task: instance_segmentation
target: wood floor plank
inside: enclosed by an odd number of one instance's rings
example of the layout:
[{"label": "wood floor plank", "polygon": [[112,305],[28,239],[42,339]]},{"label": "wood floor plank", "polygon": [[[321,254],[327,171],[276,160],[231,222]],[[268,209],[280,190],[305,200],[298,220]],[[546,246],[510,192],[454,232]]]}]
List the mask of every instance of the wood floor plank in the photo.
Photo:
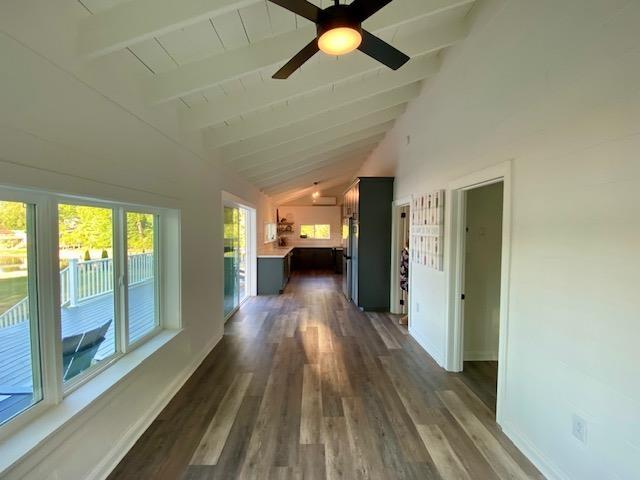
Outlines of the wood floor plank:
[{"label": "wood floor plank", "polygon": [[385,324],[379,317],[377,313],[371,313],[367,315],[373,326],[376,331],[385,345],[387,349],[401,349],[402,347],[390,332]]},{"label": "wood floor plank", "polygon": [[304,445],[315,444],[321,443],[322,423],[322,407],[321,386],[320,369],[319,365],[304,365],[302,401],[302,415],[300,425],[300,443]]},{"label": "wood floor plank", "polygon": [[529,478],[520,467],[502,447],[498,441],[487,429],[460,399],[455,392],[449,390],[447,391],[437,392],[448,409],[465,431],[469,437],[471,437],[477,447],[501,479],[505,480],[510,479],[525,479]]},{"label": "wood floor plank", "polygon": [[453,450],[442,430],[436,425],[418,425],[418,431],[424,444],[434,461],[437,469],[443,480],[472,480],[469,474],[455,452]]},{"label": "wood floor plank", "polygon": [[325,467],[327,480],[348,480],[356,478],[353,454],[349,443],[347,429],[346,421],[344,417],[325,417],[323,420],[323,442],[325,446]]},{"label": "wood floor plank", "polygon": [[386,470],[381,459],[381,453],[376,446],[373,431],[371,429],[360,398],[356,397],[343,398],[343,408],[345,415],[350,448],[353,453],[355,471],[358,478],[377,479],[381,480],[387,477]]},{"label": "wood floor plank", "polygon": [[223,398],[218,410],[214,416],[191,460],[191,465],[216,465],[236,417],[236,416],[253,376],[251,373],[246,373],[237,375]]}]

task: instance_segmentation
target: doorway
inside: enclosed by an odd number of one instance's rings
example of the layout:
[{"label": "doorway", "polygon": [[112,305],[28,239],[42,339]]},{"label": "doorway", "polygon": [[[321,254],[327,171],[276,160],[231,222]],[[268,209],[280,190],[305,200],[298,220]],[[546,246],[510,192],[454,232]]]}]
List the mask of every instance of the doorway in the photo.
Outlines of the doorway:
[{"label": "doorway", "polygon": [[404,265],[408,268],[406,283],[402,281],[402,277],[403,251],[409,247],[411,219],[410,210],[410,199],[405,199],[394,202],[393,211],[393,225],[391,275],[391,288],[390,311],[394,314],[399,315],[398,319],[402,325],[408,328],[409,322],[409,286],[411,282],[407,280],[410,275],[410,266],[407,261]]},{"label": "doorway", "polygon": [[500,313],[503,197],[504,186],[502,181],[468,190],[464,192],[465,229],[464,233],[463,304],[462,315],[463,357],[462,380],[494,413],[496,408]]},{"label": "doorway", "polygon": [[253,222],[252,210],[243,206],[224,204],[224,211],[224,317],[226,321],[251,294],[252,270],[251,254]]},{"label": "doorway", "polygon": [[496,413],[496,420],[500,425],[502,416],[501,408],[506,390],[506,380],[508,341],[508,324],[511,212],[510,194],[511,188],[511,162],[505,162],[461,178],[449,184],[447,200],[448,205],[445,232],[447,244],[446,273],[447,277],[448,321],[446,343],[446,369],[453,372],[461,372],[461,379]]}]

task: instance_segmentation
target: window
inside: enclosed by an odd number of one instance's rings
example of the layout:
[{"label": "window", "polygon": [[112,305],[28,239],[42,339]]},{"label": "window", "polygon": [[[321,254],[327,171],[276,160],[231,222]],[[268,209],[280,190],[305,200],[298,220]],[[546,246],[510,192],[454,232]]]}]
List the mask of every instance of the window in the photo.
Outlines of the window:
[{"label": "window", "polygon": [[[0,187],[0,434],[10,431],[51,406],[61,402],[66,395],[107,366],[141,344],[161,329],[164,311],[171,313],[167,326],[178,329],[180,316],[179,283],[170,279],[179,277],[179,259],[170,255],[162,256],[159,246],[165,243],[169,250],[179,245],[179,212],[162,209],[142,209],[109,203]],[[172,277],[163,284],[160,273],[169,270]],[[21,421],[8,422],[19,416]]]},{"label": "window", "polygon": [[63,370],[62,375],[65,382],[69,381],[92,366],[109,359],[116,353],[115,338],[116,325],[114,284],[115,278],[113,239],[113,209],[71,204],[58,204],[58,213],[60,282],[61,295],[60,309]]},{"label": "window", "polygon": [[42,383],[40,369],[40,349],[39,342],[34,239],[35,225],[35,205],[18,202],[0,201],[0,353],[0,425],[42,400]]},{"label": "window", "polygon": [[323,240],[330,240],[330,224],[317,224],[315,225],[301,225],[300,236],[303,238]]}]

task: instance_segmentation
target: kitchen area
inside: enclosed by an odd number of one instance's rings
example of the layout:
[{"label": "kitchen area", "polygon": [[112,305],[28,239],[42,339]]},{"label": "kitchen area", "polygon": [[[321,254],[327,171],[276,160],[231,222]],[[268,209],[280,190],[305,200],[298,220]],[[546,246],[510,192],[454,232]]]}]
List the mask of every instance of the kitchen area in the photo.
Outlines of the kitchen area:
[{"label": "kitchen area", "polygon": [[362,310],[371,311],[389,311],[391,267],[391,211],[394,179],[390,177],[358,177],[344,192],[340,197],[326,200],[333,205],[292,205],[280,206],[276,211],[274,223],[266,224],[264,242],[257,255],[258,269],[258,295],[275,295],[283,293],[294,272],[321,272],[341,275],[344,296]]},{"label": "kitchen area", "polygon": [[293,272],[304,272],[319,271],[341,274],[343,265],[342,222],[342,209],[337,202],[333,205],[293,205],[281,206],[276,210],[275,222],[266,224],[264,229],[265,233],[264,243],[257,253],[258,269],[258,295],[275,295],[283,292]]}]

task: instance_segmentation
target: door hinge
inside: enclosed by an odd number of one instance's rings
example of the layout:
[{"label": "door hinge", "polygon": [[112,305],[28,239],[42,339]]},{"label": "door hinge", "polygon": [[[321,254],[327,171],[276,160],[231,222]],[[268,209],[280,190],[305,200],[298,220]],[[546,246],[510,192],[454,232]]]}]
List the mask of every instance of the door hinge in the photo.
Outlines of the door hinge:
[{"label": "door hinge", "polygon": [[465,293],[461,294],[461,300],[465,300],[465,294],[463,294]]}]

